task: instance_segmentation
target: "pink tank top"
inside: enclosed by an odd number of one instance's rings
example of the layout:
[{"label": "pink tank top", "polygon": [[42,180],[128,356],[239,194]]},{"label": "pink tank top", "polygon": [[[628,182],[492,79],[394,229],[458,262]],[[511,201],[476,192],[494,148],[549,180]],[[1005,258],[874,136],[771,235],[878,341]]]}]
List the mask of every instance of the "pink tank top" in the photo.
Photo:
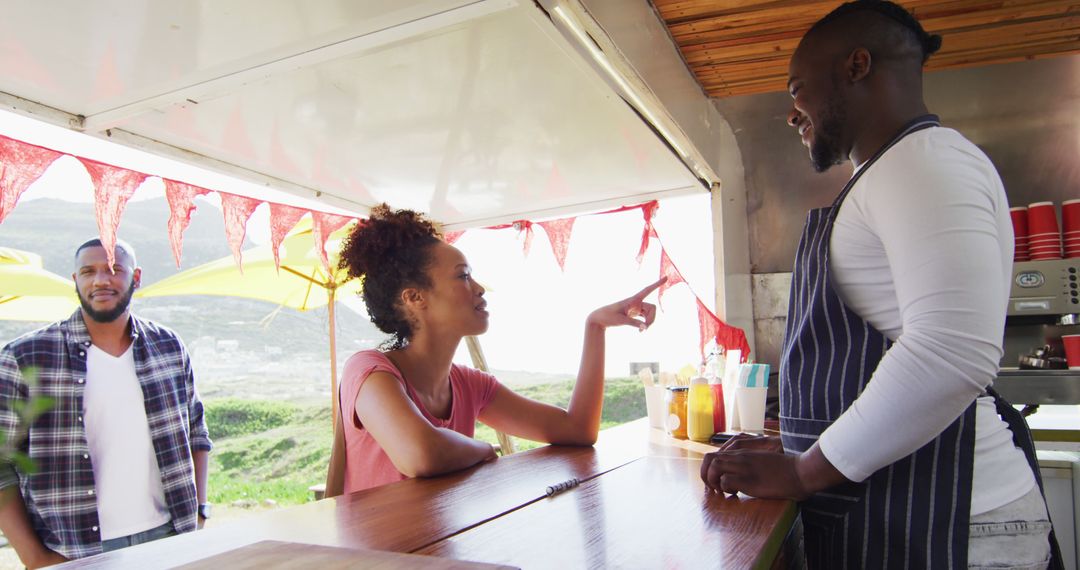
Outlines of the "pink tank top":
[{"label": "pink tank top", "polygon": [[349,493],[406,479],[395,467],[380,445],[361,424],[355,412],[355,402],[361,386],[372,373],[377,371],[389,373],[402,383],[409,398],[432,425],[453,430],[469,437],[473,436],[476,419],[493,397],[498,382],[493,376],[472,368],[453,364],[450,373],[452,404],[449,420],[436,418],[421,404],[413,388],[404,379],[401,373],[383,353],[375,350],[364,350],[356,353],[348,359],[344,367],[340,389],[340,408],[345,414],[344,428],[346,445],[346,462],[343,492]]}]

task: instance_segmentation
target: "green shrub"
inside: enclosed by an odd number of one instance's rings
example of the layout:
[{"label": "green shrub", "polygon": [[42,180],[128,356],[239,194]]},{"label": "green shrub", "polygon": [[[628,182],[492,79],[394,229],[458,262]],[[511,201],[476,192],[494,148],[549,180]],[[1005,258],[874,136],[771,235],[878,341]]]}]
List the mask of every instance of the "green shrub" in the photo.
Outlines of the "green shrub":
[{"label": "green shrub", "polygon": [[288,403],[258,400],[224,399],[204,402],[206,421],[211,437],[215,439],[227,438],[262,432],[288,424],[292,421],[298,410],[296,406]]}]

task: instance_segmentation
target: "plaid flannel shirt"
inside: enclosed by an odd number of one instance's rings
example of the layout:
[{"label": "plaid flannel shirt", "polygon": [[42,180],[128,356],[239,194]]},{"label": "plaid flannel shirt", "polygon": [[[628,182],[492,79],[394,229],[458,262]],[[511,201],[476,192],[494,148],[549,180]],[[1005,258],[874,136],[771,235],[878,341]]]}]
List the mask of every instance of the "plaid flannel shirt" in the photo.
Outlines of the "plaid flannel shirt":
[{"label": "plaid flannel shirt", "polygon": [[[91,342],[81,311],[77,310],[70,318],[22,336],[0,349],[0,433],[9,438],[16,432],[17,417],[11,410],[12,402],[23,401],[34,395],[54,398],[54,406],[32,422],[27,439],[20,443],[20,449],[27,453],[36,466],[36,473],[26,473],[7,462],[0,462],[0,489],[19,484],[30,522],[45,546],[67,557],[80,558],[102,552],[93,469],[82,416],[87,363],[86,354]],[[177,533],[196,529],[197,499],[191,450],[210,450],[212,446],[204,420],[203,407],[196,390],[189,356],[175,333],[152,322],[130,316],[136,373],[144,394],[146,414],[163,485],[166,503]],[[33,386],[27,384],[23,371],[34,368],[37,379]]]}]

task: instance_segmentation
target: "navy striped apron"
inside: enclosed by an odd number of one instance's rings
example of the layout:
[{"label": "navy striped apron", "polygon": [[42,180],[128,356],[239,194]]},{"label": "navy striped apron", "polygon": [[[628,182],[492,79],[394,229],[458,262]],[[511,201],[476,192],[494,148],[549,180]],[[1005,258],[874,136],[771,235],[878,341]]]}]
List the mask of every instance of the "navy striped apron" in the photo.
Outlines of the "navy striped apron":
[{"label": "navy striped apron", "polygon": [[[966,568],[975,434],[975,405],[974,401],[942,434],[911,455],[875,472],[864,482],[843,484],[816,495],[801,503],[807,565],[813,568]],[[831,207],[811,210],[796,254],[787,324],[780,362],[780,423],[784,448],[789,454],[805,452],[860,394],[892,342],[845,305],[839,297],[829,274],[829,244],[834,221],[841,205],[853,186],[878,158],[909,133],[939,125],[936,115],[917,118],[852,176]],[[1019,421],[1018,425],[1004,414],[1018,444],[1034,462],[1030,432],[1016,410],[999,400],[998,408],[1011,410]]]}]

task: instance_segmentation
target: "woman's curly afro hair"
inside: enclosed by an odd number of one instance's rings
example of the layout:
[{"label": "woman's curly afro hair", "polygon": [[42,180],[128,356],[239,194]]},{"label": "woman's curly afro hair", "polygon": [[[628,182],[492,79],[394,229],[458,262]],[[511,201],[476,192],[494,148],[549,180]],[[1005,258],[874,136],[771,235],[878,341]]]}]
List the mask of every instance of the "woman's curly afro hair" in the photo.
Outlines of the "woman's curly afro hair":
[{"label": "woman's curly afro hair", "polygon": [[394,350],[406,346],[413,333],[412,324],[400,304],[400,292],[407,287],[428,288],[432,286],[427,270],[432,260],[432,246],[441,241],[441,234],[433,222],[420,213],[409,210],[392,210],[387,204],[381,204],[373,208],[368,219],[362,220],[342,243],[339,267],[347,271],[349,278],[363,278],[361,297],[365,303],[372,322],[382,331],[392,336],[381,346],[385,350]]}]

